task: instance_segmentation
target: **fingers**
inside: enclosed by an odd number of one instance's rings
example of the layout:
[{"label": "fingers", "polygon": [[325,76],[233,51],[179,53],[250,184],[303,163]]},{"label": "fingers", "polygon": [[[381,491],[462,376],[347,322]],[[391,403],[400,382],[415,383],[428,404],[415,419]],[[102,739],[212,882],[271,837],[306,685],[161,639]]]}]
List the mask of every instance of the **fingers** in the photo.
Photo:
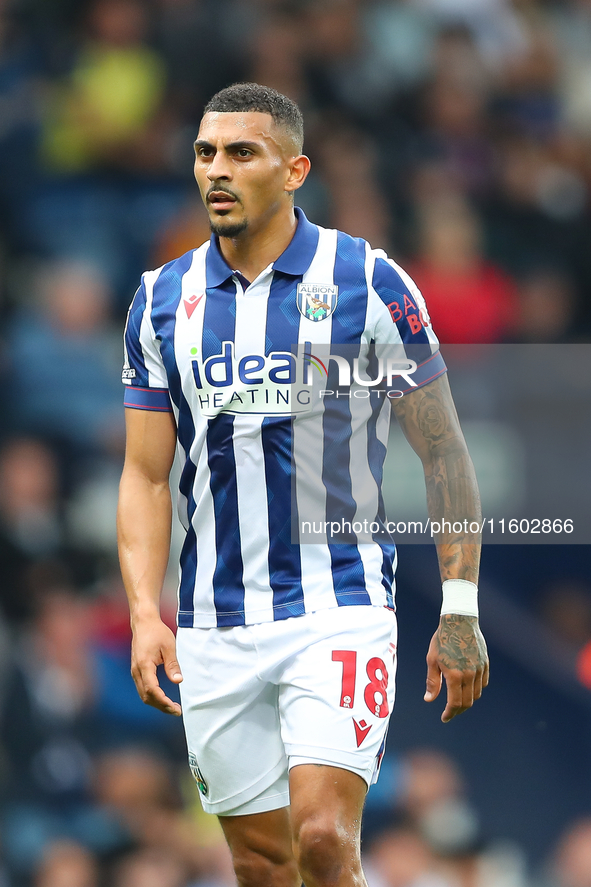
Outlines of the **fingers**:
[{"label": "fingers", "polygon": [[[145,704],[152,706],[165,713],[177,716],[181,716],[181,708],[179,704],[170,699],[159,685],[157,675],[155,662],[144,662],[142,663],[135,663],[132,669],[132,674],[139,696]],[[177,663],[175,672],[180,676],[180,670]]]},{"label": "fingers", "polygon": [[474,701],[480,699],[484,686],[485,686],[484,681],[485,674],[484,670],[475,672],[474,681],[474,687],[473,694]]},{"label": "fingers", "polygon": [[426,691],[423,699],[428,702],[431,702],[435,700],[439,694],[442,686],[442,674],[437,662],[427,657],[427,664],[428,666],[426,684]]},{"label": "fingers", "polygon": [[483,688],[488,684],[488,664],[484,669],[470,672],[463,672],[459,670],[451,670],[444,673],[447,691],[447,703],[441,718],[442,722],[446,723],[473,706],[474,702],[481,697]]},{"label": "fingers", "polygon": [[445,673],[446,686],[447,690],[447,700],[445,709],[441,717],[442,723],[447,723],[457,715],[463,712],[467,706],[464,706],[464,690],[466,689],[466,701],[468,697],[468,689],[463,686],[463,682],[464,674],[458,670],[450,670]]},{"label": "fingers", "polygon": [[177,716],[181,714],[181,706],[169,698],[159,684],[156,666],[163,664],[166,675],[175,684],[182,682],[182,675],[176,656],[175,638],[171,630],[158,618],[149,619],[138,620],[134,627],[132,646],[132,667],[131,671],[139,695],[143,702],[165,713]]},{"label": "fingers", "polygon": [[428,667],[426,701],[431,701],[436,698],[440,691],[443,677],[446,683],[447,702],[441,719],[445,724],[472,706],[481,696],[484,688],[488,685],[489,675],[488,657],[485,643],[476,620],[461,616],[446,615],[441,618],[439,626],[431,641],[427,658]]},{"label": "fingers", "polygon": [[167,677],[174,683],[178,683],[182,682],[183,678],[178,661],[173,657],[164,662],[164,666]]}]

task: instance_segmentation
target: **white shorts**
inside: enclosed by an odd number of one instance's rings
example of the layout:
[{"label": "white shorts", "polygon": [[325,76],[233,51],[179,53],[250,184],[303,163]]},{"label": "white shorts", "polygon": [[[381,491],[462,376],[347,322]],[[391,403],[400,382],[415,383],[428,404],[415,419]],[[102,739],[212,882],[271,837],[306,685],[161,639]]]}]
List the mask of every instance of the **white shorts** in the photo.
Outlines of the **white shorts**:
[{"label": "white shorts", "polygon": [[204,810],[219,815],[240,815],[277,809],[289,804],[288,770],[302,763],[318,763],[357,772],[369,785],[377,779],[395,692],[396,622],[394,613],[386,608],[367,606],[344,606],[273,622],[225,628],[178,628],[177,655],[184,679],[180,687],[190,766],[200,791]]}]

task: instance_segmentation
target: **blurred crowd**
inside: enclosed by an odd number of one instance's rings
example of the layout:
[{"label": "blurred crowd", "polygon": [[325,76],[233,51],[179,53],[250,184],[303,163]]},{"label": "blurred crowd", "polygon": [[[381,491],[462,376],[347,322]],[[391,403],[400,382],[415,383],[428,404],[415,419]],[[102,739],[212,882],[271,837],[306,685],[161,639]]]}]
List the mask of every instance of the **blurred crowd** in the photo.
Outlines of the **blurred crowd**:
[{"label": "blurred crowd", "polygon": [[[187,769],[180,725],[140,705],[129,675],[129,630],[115,558],[113,516],[123,449],[121,326],[141,272],[176,257],[208,238],[208,226],[192,177],[192,146],[205,100],[237,79],[263,82],[293,97],[304,111],[312,172],[297,201],[313,221],[366,238],[408,268],[427,298],[435,328],[442,342],[588,342],[591,328],[591,0],[0,0],[0,569],[0,795],[0,887],[220,887],[234,883],[216,822],[202,813]],[[521,887],[532,882],[520,847],[484,836],[457,765],[437,751],[417,750],[386,759],[384,778],[369,796],[365,848],[370,887]],[[553,593],[543,614],[579,655],[580,680],[591,688],[591,592],[588,586]],[[590,819],[574,822],[556,845],[535,887],[591,887],[591,823]]]}]

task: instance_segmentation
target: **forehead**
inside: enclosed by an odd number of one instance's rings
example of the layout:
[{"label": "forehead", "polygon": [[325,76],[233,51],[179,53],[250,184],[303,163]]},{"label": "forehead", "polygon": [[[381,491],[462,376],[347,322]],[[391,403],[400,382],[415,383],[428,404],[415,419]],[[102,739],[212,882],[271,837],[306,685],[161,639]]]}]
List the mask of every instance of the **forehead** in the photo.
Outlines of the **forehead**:
[{"label": "forehead", "polygon": [[266,145],[270,149],[274,146],[278,148],[283,147],[286,135],[276,124],[271,115],[264,112],[254,111],[250,112],[208,112],[203,116],[200,126],[198,138],[217,144],[227,144],[244,140],[253,141]]}]

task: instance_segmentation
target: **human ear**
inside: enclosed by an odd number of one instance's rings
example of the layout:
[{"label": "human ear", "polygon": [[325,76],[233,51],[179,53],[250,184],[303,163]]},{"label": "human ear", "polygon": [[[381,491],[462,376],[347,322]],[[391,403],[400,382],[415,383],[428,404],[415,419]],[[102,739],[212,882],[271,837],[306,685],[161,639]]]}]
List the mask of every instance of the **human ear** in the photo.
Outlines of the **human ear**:
[{"label": "human ear", "polygon": [[292,193],[299,189],[303,184],[310,170],[311,164],[310,159],[305,155],[300,155],[290,160],[289,173],[286,181],[285,192]]}]

